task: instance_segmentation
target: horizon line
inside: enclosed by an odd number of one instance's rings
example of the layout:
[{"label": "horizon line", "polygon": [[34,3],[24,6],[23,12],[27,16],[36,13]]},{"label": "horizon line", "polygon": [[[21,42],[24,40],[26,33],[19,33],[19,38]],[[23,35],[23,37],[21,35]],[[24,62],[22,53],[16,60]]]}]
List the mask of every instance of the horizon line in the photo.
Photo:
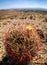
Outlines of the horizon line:
[{"label": "horizon line", "polygon": [[32,9],[43,10],[41,9],[47,10],[47,8],[35,7],[31,8],[8,8],[0,9],[1,10],[14,10],[12,9],[20,10],[25,9],[34,10]]}]

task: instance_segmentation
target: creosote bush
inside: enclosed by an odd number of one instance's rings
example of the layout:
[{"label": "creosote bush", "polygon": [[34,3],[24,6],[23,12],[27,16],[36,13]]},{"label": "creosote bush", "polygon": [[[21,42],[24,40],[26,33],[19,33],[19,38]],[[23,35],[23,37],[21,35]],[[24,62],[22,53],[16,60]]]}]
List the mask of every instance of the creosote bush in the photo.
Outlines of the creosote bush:
[{"label": "creosote bush", "polygon": [[47,22],[47,18],[46,17],[43,21],[43,22]]},{"label": "creosote bush", "polygon": [[41,50],[41,45],[42,45],[39,35],[37,33],[36,29],[33,27],[29,25],[24,25],[26,24],[22,25],[19,25],[17,29],[17,27],[11,28],[8,30],[9,31],[5,33],[5,42],[4,43],[6,48],[7,54],[12,60],[16,62],[16,64],[20,63],[21,62],[25,62],[23,61],[27,62],[32,60],[34,56],[35,57],[37,55],[39,50]]},{"label": "creosote bush", "polygon": [[31,19],[34,17],[30,16],[30,20]]}]

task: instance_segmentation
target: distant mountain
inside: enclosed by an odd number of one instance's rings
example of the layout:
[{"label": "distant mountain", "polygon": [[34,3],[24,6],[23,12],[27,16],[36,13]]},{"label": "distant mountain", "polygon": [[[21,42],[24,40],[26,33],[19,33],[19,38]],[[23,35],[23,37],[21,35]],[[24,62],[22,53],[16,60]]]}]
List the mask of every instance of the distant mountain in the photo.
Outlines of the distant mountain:
[{"label": "distant mountain", "polygon": [[43,8],[16,8],[16,10],[34,10],[35,11],[36,10],[47,11],[47,9]]},{"label": "distant mountain", "polygon": [[1,9],[4,10],[31,10],[35,11],[38,10],[43,11],[47,11],[47,9],[43,8],[12,8],[8,9]]}]

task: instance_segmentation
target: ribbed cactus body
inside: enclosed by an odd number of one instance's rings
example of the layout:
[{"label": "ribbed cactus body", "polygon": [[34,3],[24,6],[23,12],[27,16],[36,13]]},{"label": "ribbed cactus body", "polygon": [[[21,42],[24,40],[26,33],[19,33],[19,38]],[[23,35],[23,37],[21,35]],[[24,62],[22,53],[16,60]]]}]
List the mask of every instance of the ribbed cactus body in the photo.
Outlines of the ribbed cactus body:
[{"label": "ribbed cactus body", "polygon": [[37,53],[41,48],[41,44],[42,44],[39,36],[35,28],[29,25],[19,25],[17,30],[15,26],[15,28],[11,28],[8,30],[9,31],[5,33],[5,45],[7,53],[7,54],[11,59],[17,63],[23,62],[23,61],[27,62],[33,59],[33,56],[34,58],[37,54]]}]

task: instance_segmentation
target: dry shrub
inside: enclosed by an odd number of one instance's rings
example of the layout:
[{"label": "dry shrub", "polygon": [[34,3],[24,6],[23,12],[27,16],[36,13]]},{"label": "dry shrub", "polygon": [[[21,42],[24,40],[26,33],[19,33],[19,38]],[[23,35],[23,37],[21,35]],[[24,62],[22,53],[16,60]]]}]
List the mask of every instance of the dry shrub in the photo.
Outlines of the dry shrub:
[{"label": "dry shrub", "polygon": [[7,25],[7,22],[3,22],[3,25]]},{"label": "dry shrub", "polygon": [[30,20],[31,19],[34,17],[30,16]]},{"label": "dry shrub", "polygon": [[47,18],[46,17],[43,21],[43,22],[47,22]]}]

